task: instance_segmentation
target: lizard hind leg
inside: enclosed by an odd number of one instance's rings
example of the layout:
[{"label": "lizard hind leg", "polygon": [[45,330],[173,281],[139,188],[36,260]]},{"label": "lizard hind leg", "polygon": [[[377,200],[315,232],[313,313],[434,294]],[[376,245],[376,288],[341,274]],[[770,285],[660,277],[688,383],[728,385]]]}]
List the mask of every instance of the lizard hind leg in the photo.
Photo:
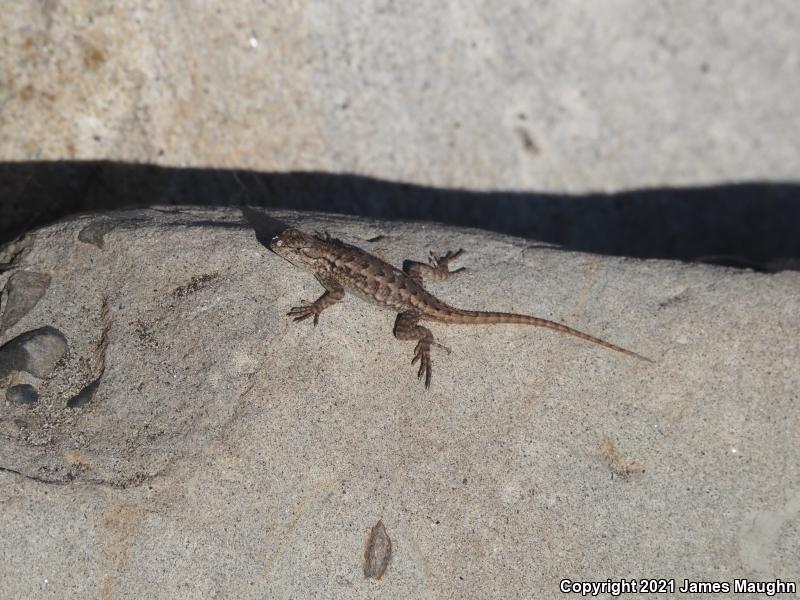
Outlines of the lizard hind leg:
[{"label": "lizard hind leg", "polygon": [[428,264],[409,260],[405,261],[403,267],[404,272],[421,285],[425,277],[435,281],[445,280],[454,275],[464,272],[466,269],[463,267],[450,271],[449,268],[449,262],[456,259],[464,253],[463,248],[454,252],[449,251],[440,257],[431,251]]},{"label": "lizard hind leg", "polygon": [[449,348],[435,341],[430,330],[418,324],[420,315],[412,310],[398,314],[394,328],[394,334],[397,339],[410,341],[417,340],[414,356],[411,361],[412,365],[419,361],[418,378],[425,376],[425,389],[430,387],[432,368],[430,353],[431,346],[439,347],[450,353]]}]

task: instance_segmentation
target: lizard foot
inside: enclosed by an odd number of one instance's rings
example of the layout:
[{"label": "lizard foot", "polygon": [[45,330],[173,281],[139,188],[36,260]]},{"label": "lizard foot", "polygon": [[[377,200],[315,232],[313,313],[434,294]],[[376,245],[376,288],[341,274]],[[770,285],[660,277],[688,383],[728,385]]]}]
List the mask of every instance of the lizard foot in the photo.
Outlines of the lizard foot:
[{"label": "lizard foot", "polygon": [[431,375],[432,370],[431,366],[430,351],[430,342],[426,340],[419,340],[415,350],[415,354],[411,362],[412,365],[419,361],[420,363],[418,374],[418,378],[421,379],[424,373],[425,377],[425,387],[426,389],[430,387]]},{"label": "lizard foot", "polygon": [[449,354],[451,349],[433,340],[425,339],[420,339],[417,344],[415,350],[415,354],[411,362],[412,365],[419,361],[420,363],[418,374],[420,380],[425,374],[425,389],[430,387],[432,368],[432,364],[430,356],[430,349],[432,345],[440,348],[444,350]]},{"label": "lizard foot", "polygon": [[317,324],[322,310],[316,302],[310,303],[301,299],[302,305],[294,307],[287,313],[287,316],[292,316],[294,321],[301,321],[313,316],[313,323],[315,327]]},{"label": "lizard foot", "polygon": [[454,252],[450,250],[442,256],[438,256],[431,252],[429,258],[429,263],[432,268],[448,276],[460,273],[466,270],[464,267],[459,268],[452,271],[449,270],[449,262],[457,258],[464,253],[463,249],[460,249]]}]

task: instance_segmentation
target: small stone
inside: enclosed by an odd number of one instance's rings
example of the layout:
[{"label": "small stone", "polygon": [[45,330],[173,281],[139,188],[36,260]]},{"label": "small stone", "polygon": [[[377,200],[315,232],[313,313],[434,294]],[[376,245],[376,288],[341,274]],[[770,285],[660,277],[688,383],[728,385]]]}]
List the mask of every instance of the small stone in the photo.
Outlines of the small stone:
[{"label": "small stone", "polygon": [[104,244],[104,236],[115,228],[115,223],[106,219],[93,220],[95,221],[84,227],[79,233],[78,236],[79,241],[94,245],[103,250]]},{"label": "small stone", "polygon": [[3,314],[1,330],[10,328],[29,312],[39,301],[44,295],[50,284],[51,278],[46,274],[27,271],[18,271],[11,275],[6,283],[4,290],[7,294],[6,308]]},{"label": "small stone", "polygon": [[20,429],[25,429],[28,427],[28,423],[26,420],[19,418],[15,418],[13,421],[16,426]]},{"label": "small stone", "polygon": [[99,377],[87,385],[77,394],[68,400],[67,405],[68,408],[78,408],[87,405],[92,401],[99,386],[100,380]]},{"label": "small stone", "polygon": [[64,335],[57,328],[46,326],[19,335],[0,347],[0,379],[14,372],[23,371],[31,374],[39,378],[45,378],[51,373],[56,364],[66,353],[68,349],[68,344]]},{"label": "small stone", "polygon": [[29,384],[18,384],[8,388],[6,392],[6,397],[9,402],[18,406],[31,406],[37,403],[39,398],[36,388]]},{"label": "small stone", "polygon": [[368,538],[365,551],[364,572],[365,577],[378,580],[383,576],[391,558],[392,552],[392,546],[391,541],[386,531],[382,520],[379,520],[372,529]]}]

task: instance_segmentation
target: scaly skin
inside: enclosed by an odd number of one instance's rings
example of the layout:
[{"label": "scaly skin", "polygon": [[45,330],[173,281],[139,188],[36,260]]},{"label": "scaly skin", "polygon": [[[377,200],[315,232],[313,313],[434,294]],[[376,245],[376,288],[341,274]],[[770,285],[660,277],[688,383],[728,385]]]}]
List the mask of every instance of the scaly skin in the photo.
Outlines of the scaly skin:
[{"label": "scaly skin", "polygon": [[427,264],[407,260],[402,270],[354,246],[345,243],[328,235],[311,235],[290,227],[271,239],[270,247],[274,252],[300,268],[311,271],[327,291],[315,301],[292,308],[288,314],[298,321],[312,317],[315,326],[321,312],[343,298],[346,290],[366,301],[398,313],[394,328],[394,336],[401,340],[418,341],[412,363],[420,362],[418,377],[425,376],[425,388],[430,386],[432,368],[430,356],[431,345],[449,350],[435,341],[431,331],[417,323],[421,320],[458,324],[491,324],[506,323],[538,326],[566,333],[627,355],[651,362],[651,360],[636,353],[556,322],[520,314],[464,310],[450,306],[434,296],[423,287],[423,278],[443,280],[464,271],[463,267],[450,272],[448,263],[462,254],[462,250],[439,257],[432,254]]}]

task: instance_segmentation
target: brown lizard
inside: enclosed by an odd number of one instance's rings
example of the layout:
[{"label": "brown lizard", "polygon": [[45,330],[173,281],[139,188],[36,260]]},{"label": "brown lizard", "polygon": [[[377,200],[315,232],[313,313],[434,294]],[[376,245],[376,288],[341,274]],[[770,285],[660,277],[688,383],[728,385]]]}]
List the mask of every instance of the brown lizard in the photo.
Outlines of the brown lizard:
[{"label": "brown lizard", "polygon": [[431,369],[430,346],[440,347],[449,353],[449,349],[437,342],[429,329],[418,324],[420,320],[459,324],[491,324],[506,323],[532,325],[560,331],[640,359],[653,362],[646,357],[559,323],[540,318],[512,313],[475,311],[455,308],[438,299],[423,287],[423,276],[435,280],[444,280],[465,270],[461,268],[449,271],[449,262],[461,255],[464,251],[448,252],[442,256],[430,255],[429,264],[406,260],[401,270],[361,249],[324,234],[311,235],[289,227],[270,240],[270,248],[277,254],[300,268],[311,271],[326,290],[316,301],[292,308],[287,314],[297,322],[312,317],[315,326],[322,311],[341,300],[348,291],[366,301],[398,313],[394,328],[395,338],[417,342],[412,364],[420,362],[418,377],[425,375],[425,388],[430,387]]}]

